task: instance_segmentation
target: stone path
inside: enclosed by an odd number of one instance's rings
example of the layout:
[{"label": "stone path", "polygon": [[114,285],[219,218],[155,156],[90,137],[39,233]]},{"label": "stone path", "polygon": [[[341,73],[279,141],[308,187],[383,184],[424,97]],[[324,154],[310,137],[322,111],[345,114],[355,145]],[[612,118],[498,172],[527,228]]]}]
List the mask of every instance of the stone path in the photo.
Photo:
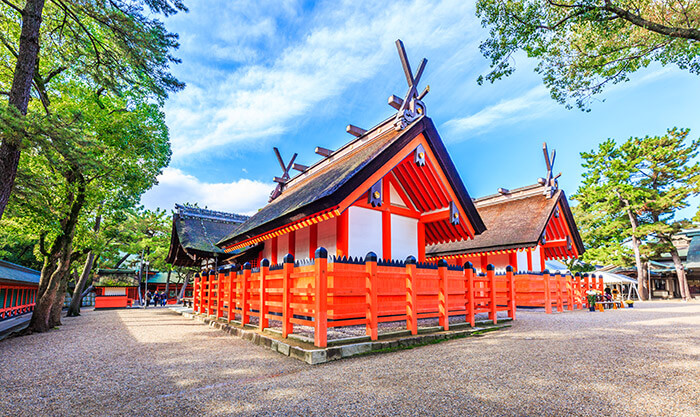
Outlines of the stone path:
[{"label": "stone path", "polygon": [[385,354],[354,358],[313,366],[283,356],[172,313],[166,309],[95,311],[86,310],[82,317],[65,319],[61,330],[0,341],[0,415],[32,416],[97,415],[199,415],[216,416],[239,415],[442,415],[541,415],[700,416],[700,303],[656,302],[639,304],[633,309],[596,313],[581,311],[547,315],[537,312],[521,312],[510,330]]}]

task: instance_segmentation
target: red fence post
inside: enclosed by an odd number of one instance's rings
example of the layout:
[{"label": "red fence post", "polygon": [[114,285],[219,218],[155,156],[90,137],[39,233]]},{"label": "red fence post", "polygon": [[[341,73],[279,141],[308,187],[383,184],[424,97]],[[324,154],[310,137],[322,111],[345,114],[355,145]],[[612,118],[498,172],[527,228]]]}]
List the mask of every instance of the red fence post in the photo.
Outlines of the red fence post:
[{"label": "red fence post", "polygon": [[223,317],[223,299],[222,295],[224,286],[223,287],[224,281],[223,283],[224,274],[222,271],[218,270],[214,272],[217,279],[216,282],[216,318],[218,319]]},{"label": "red fence post", "polygon": [[487,272],[487,276],[490,287],[489,292],[490,297],[489,306],[489,318],[492,320],[493,324],[497,324],[497,316],[496,293],[495,265],[489,263],[486,268]]},{"label": "red fence post", "polygon": [[366,274],[366,304],[367,302],[366,315],[367,320],[366,327],[366,331],[372,340],[377,340],[378,336],[377,309],[377,302],[378,298],[377,293],[377,255],[372,252],[368,252],[365,258]]},{"label": "red fence post", "polygon": [[193,302],[192,307],[193,305],[193,310],[196,314],[198,311],[198,306],[199,308],[198,301],[198,294],[199,278],[199,274],[196,273],[194,277],[193,290]]},{"label": "red fence post", "polygon": [[200,280],[199,301],[199,309],[198,313],[201,314],[205,311],[204,298],[204,291],[206,283],[206,277],[207,271],[205,271],[200,274]]},{"label": "red fence post", "polygon": [[556,307],[558,312],[563,312],[564,307],[563,306],[562,283],[562,276],[560,272],[556,272],[555,275],[555,279],[557,292]]},{"label": "red fence post", "polygon": [[604,287],[605,289],[603,278],[601,275],[599,278],[599,285],[598,287],[599,291],[604,292]]},{"label": "red fence post", "polygon": [[544,270],[542,275],[544,282],[544,298],[545,310],[546,314],[552,314],[551,303],[551,298],[550,279],[550,275],[548,270]]},{"label": "red fence post", "polygon": [[269,268],[270,262],[266,257],[260,263],[260,309],[259,326],[259,330],[262,331],[269,326],[269,320],[267,317],[269,310],[267,303],[268,302],[267,285],[266,279],[269,272]]},{"label": "red fence post", "polygon": [[249,289],[251,273],[251,264],[247,261],[243,266],[243,276],[242,294],[241,309],[241,325],[249,324],[249,313],[248,315],[249,307]]},{"label": "red fence post", "polygon": [[469,321],[471,327],[475,327],[475,311],[474,280],[475,270],[471,262],[466,262],[464,265],[464,272],[466,284],[467,298],[467,309],[466,320]]},{"label": "red fence post", "polygon": [[227,312],[227,317],[228,323],[235,319],[234,296],[235,292],[235,280],[236,272],[233,268],[228,271],[226,275],[226,287],[228,291],[226,294]]},{"label": "red fence post", "polygon": [[576,272],[573,276],[572,280],[573,280],[574,305],[574,309],[578,309],[582,308],[581,301],[581,277],[579,272]]},{"label": "red fence post", "polygon": [[508,309],[508,313],[511,320],[515,320],[516,309],[515,300],[515,292],[514,277],[513,268],[510,264],[506,268],[506,276],[508,291],[507,299]]},{"label": "red fence post", "polygon": [[449,330],[448,292],[447,283],[447,261],[441,258],[438,262],[439,292],[438,301],[439,324],[445,331]]},{"label": "red fence post", "polygon": [[327,288],[328,284],[327,279],[327,259],[328,253],[325,248],[319,247],[315,252],[315,257],[314,261],[315,269],[315,306],[314,329],[314,345],[318,347],[327,347]]},{"label": "red fence post", "polygon": [[417,298],[415,285],[416,285],[415,279],[416,267],[416,258],[412,256],[408,256],[405,262],[406,270],[406,314],[407,328],[413,336],[417,334]]},{"label": "red fence post", "polygon": [[566,286],[568,298],[568,308],[571,312],[575,309],[574,292],[574,284],[573,279],[571,275],[567,275],[566,278]]},{"label": "red fence post", "polygon": [[292,313],[291,303],[292,299],[291,290],[291,277],[294,267],[294,255],[288,254],[284,257],[283,274],[283,313],[282,334],[285,339],[289,335],[287,334],[293,333],[293,324],[291,323]]},{"label": "red fence post", "polygon": [[212,279],[213,271],[208,269],[206,277],[206,312],[207,316],[211,315],[212,309]]}]

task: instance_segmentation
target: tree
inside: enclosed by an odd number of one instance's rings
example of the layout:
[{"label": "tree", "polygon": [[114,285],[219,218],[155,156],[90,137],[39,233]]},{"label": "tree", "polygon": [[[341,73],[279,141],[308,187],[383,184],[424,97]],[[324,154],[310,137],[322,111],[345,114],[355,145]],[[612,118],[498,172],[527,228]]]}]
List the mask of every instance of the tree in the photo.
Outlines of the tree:
[{"label": "tree", "polygon": [[493,82],[511,74],[515,71],[513,60],[515,54],[522,51],[529,57],[537,60],[535,71],[541,75],[553,98],[569,107],[572,99],[580,109],[588,109],[593,96],[603,91],[606,86],[628,80],[630,74],[656,61],[664,65],[672,64],[696,74],[700,73],[700,9],[696,1],[653,0],[478,0],[477,5],[477,16],[481,18],[482,25],[490,29],[490,37],[479,46],[483,55],[490,60],[491,71],[477,80],[481,84],[485,80]]},{"label": "tree", "polygon": [[695,162],[700,141],[686,142],[690,130],[673,128],[667,131],[666,135],[640,138],[632,137],[619,146],[611,139],[602,143],[596,151],[581,153],[586,171],[583,175],[583,183],[573,198],[579,202],[575,212],[583,215],[578,218],[582,227],[582,237],[588,246],[594,248],[585,254],[588,259],[613,260],[620,255],[619,249],[625,239],[630,237],[636,265],[638,284],[644,298],[647,294],[644,281],[643,251],[649,254],[670,253],[677,273],[681,295],[685,299],[691,297],[680,257],[673,241],[673,236],[689,225],[691,221],[676,218],[677,211],[689,206],[688,199],[700,193],[700,163]]},{"label": "tree", "polygon": [[678,279],[681,297],[685,300],[690,300],[690,292],[683,265],[677,249],[673,241],[673,236],[692,224],[688,219],[676,219],[676,212],[689,206],[688,198],[699,194],[700,163],[693,162],[698,154],[699,141],[686,142],[690,130],[673,128],[667,131],[667,135],[631,139],[622,146],[632,148],[628,153],[638,155],[635,166],[637,174],[631,179],[643,193],[644,204],[641,214],[646,220],[640,228],[640,233],[650,237],[646,244],[654,254],[667,253],[671,255]]},{"label": "tree", "polygon": [[[9,0],[0,2],[0,42],[4,48],[5,56],[0,59],[7,64],[14,62],[14,70],[0,78],[0,83],[9,94],[8,104],[14,111],[13,116],[21,120],[28,112],[32,88],[47,113],[51,102],[50,82],[58,78],[81,80],[98,92],[109,91],[119,94],[129,91],[150,97],[162,103],[168,92],[179,90],[184,86],[168,72],[169,64],[179,62],[169,52],[178,47],[177,35],[167,32],[160,20],[150,17],[151,13],[168,15],[187,10],[181,0],[145,0],[141,1],[113,0],[107,2],[84,0],[48,0],[27,0],[24,9]],[[14,184],[23,144],[30,147],[35,140],[25,131],[3,129],[1,133],[0,154],[0,218],[2,218]],[[18,38],[19,48],[14,46]]]},{"label": "tree", "polygon": [[[90,239],[86,238],[102,211],[114,212],[137,204],[141,194],[153,185],[162,168],[167,165],[170,155],[167,129],[158,104],[148,102],[141,97],[132,95],[119,96],[105,92],[98,94],[80,84],[68,82],[62,84],[51,105],[52,113],[46,116],[37,117],[35,124],[22,128],[31,134],[35,145],[22,154],[15,195],[11,201],[13,216],[29,219],[39,237],[39,251],[44,259],[37,303],[29,327],[29,331],[45,331],[60,323],[60,316],[53,307],[63,303],[64,290],[71,265],[92,250]],[[75,251],[76,241],[86,242],[80,250]]]},{"label": "tree", "polygon": [[587,250],[584,256],[586,260],[594,262],[627,264],[628,255],[623,244],[626,239],[630,239],[637,275],[638,287],[642,292],[642,297],[646,298],[643,260],[641,254],[642,237],[638,229],[640,220],[637,214],[642,206],[640,191],[629,181],[635,171],[636,155],[629,155],[619,148],[611,138],[600,144],[597,151],[581,152],[584,161],[582,165],[586,170],[582,175],[582,184],[572,199],[578,201],[575,211]]}]

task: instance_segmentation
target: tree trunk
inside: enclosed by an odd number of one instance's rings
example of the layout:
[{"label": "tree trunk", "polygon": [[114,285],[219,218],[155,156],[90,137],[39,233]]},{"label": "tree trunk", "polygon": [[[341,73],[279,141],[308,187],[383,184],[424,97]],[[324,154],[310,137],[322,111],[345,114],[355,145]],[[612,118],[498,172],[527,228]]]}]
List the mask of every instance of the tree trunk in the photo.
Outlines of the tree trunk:
[{"label": "tree trunk", "polygon": [[[52,328],[50,325],[51,313],[62,279],[68,273],[71,264],[72,246],[79,215],[85,202],[85,193],[86,185],[82,176],[77,175],[78,189],[75,198],[71,204],[70,212],[64,222],[60,233],[55,239],[47,258],[40,280],[39,293],[27,332],[45,332]],[[54,264],[55,268],[48,277],[49,268]]]},{"label": "tree trunk", "polygon": [[94,258],[94,254],[91,250],[87,256],[83,269],[82,273],[77,281],[73,296],[68,311],[67,316],[70,317],[79,316],[80,312],[81,304],[83,296],[83,289],[88,279],[93,266]]},{"label": "tree trunk", "polygon": [[[22,13],[22,27],[17,58],[8,102],[18,110],[20,114],[26,115],[33,79],[38,61],[39,47],[39,37],[44,5],[44,0],[27,0]],[[0,220],[10,197],[16,175],[21,149],[21,142],[19,136],[11,133],[4,136],[0,145]]]},{"label": "tree trunk", "polygon": [[640,252],[641,240],[635,235],[638,225],[638,221],[633,211],[631,210],[629,201],[621,196],[619,192],[616,194],[626,209],[630,222],[632,233],[631,237],[637,275],[637,280],[639,292],[642,299],[648,299],[648,296],[645,290],[643,265]]},{"label": "tree trunk", "polygon": [[678,279],[680,294],[683,300],[686,301],[690,300],[690,292],[685,271],[680,257],[676,248],[673,245],[670,250],[670,251]]},{"label": "tree trunk", "polygon": [[[61,279],[59,286],[57,290],[55,298],[51,308],[49,320],[49,327],[52,328],[62,325],[61,318],[63,309],[65,302],[65,297],[67,290],[69,279],[71,275],[70,273],[66,273]],[[77,271],[74,271],[73,275],[76,282],[78,278]]]},{"label": "tree trunk", "polygon": [[169,287],[172,270],[173,269],[169,269],[167,274],[165,288],[165,294],[166,298],[169,298]]},{"label": "tree trunk", "polygon": [[186,293],[186,289],[189,281],[189,273],[185,274],[184,275],[184,280],[183,285],[180,292],[178,296],[177,303],[180,304]]}]

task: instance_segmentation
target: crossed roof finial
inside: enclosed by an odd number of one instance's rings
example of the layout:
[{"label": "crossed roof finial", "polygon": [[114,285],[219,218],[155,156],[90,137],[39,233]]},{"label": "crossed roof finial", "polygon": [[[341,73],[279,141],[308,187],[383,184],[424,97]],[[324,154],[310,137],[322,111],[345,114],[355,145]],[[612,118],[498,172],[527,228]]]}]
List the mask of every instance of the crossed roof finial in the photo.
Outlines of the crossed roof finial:
[{"label": "crossed roof finial", "polygon": [[396,44],[408,85],[408,91],[403,99],[392,95],[389,99],[389,104],[398,110],[394,125],[396,130],[401,130],[421,116],[425,114],[426,110],[422,100],[429,91],[429,85],[418,95],[417,86],[427,63],[427,58],[422,60],[414,77],[402,40],[398,39]]},{"label": "crossed roof finial", "polygon": [[548,148],[546,142],[543,145],[543,150],[545,162],[547,169],[547,174],[546,178],[540,178],[538,182],[545,186],[544,194],[549,198],[553,196],[555,192],[558,188],[558,183],[557,179],[563,174],[560,173],[553,177],[553,168],[555,160],[556,154],[556,150],[552,150],[551,158],[548,152]]}]

